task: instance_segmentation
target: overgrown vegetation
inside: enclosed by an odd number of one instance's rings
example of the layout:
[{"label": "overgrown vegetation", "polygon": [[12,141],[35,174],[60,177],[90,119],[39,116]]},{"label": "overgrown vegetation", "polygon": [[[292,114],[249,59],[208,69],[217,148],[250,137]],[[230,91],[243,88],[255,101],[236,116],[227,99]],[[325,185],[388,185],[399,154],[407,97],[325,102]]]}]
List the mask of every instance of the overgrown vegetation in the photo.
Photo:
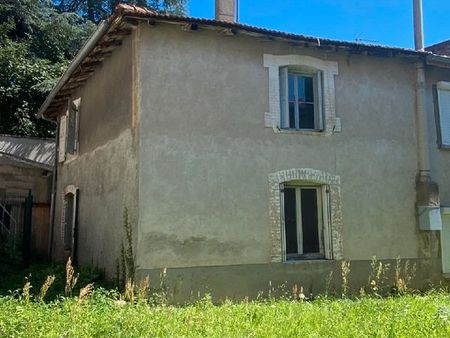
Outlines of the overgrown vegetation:
[{"label": "overgrown vegetation", "polygon": [[[301,286],[296,286],[277,299],[270,292],[254,301],[231,302],[227,300],[214,305],[209,294],[187,306],[170,306],[168,290],[164,285],[166,270],[162,270],[160,280],[155,287],[151,287],[149,278],[145,278],[136,285],[129,278],[122,292],[100,287],[95,288],[92,281],[76,272],[69,259],[62,277],[60,269],[42,270],[39,277],[30,275],[21,288],[5,296],[0,296],[0,336],[28,337],[33,336],[64,337],[120,336],[133,337],[149,336],[270,337],[444,337],[450,336],[450,294],[443,289],[422,294],[411,290],[408,284],[413,277],[413,269],[408,262],[397,261],[394,268],[394,285],[390,285],[392,292],[388,297],[380,297],[381,290],[387,287],[388,281],[386,275],[390,267],[373,258],[372,269],[366,286],[361,288],[360,296],[349,295],[349,278],[352,266],[347,262],[343,262],[341,268],[341,293],[339,298],[322,295],[306,297]],[[51,296],[52,289],[60,291],[58,296]],[[43,280],[41,287],[34,288],[34,283]],[[44,280],[42,275],[51,272]]]},{"label": "overgrown vegetation", "polygon": [[23,272],[16,266],[16,270],[0,270],[0,291],[0,336],[28,337],[33,336],[64,337],[122,336],[131,337],[153,336],[214,337],[436,337],[446,337],[450,335],[450,294],[443,288],[423,293],[413,290],[411,284],[415,274],[415,266],[399,258],[392,267],[373,258],[366,285],[361,285],[359,293],[355,294],[356,286],[351,284],[351,264],[343,260],[339,277],[340,285],[332,287],[333,273],[328,274],[325,293],[321,295],[305,294],[303,287],[299,284],[290,289],[269,287],[268,292],[260,294],[256,300],[233,301],[225,300],[218,304],[214,304],[210,295],[200,295],[186,306],[174,306],[171,291],[165,283],[167,270],[162,268],[158,281],[151,281],[148,277],[136,281],[132,227],[127,209],[124,209],[123,226],[124,233],[117,279],[123,282],[114,289],[109,288],[96,270],[73,268],[70,258],[65,265],[35,265]]},{"label": "overgrown vegetation", "polygon": [[18,298],[8,297],[0,298],[0,336],[29,337],[43,336],[50,337],[140,337],[146,336],[185,337],[448,337],[450,333],[450,296],[443,292],[434,292],[423,295],[408,295],[383,299],[368,297],[354,300],[321,298],[310,302],[286,300],[274,300],[236,303],[226,302],[218,306],[213,304],[208,297],[192,305],[183,307],[152,305],[145,301],[138,300],[133,303],[123,301],[117,292],[100,289],[85,293],[73,298],[63,298],[47,303],[29,300],[24,295]]},{"label": "overgrown vegetation", "polygon": [[[29,282],[31,287],[30,292],[32,299],[38,298],[42,288],[46,283],[48,287],[45,296],[45,300],[53,300],[65,294],[66,282],[66,268],[64,264],[51,263],[45,262],[33,262],[28,269],[23,269],[20,260],[14,261],[0,260],[0,295],[13,295],[17,296],[21,291],[26,283]],[[111,287],[112,285],[105,280],[101,272],[93,268],[80,268],[75,274],[78,280],[73,289],[75,293],[79,292],[80,288],[92,283],[100,287]],[[53,282],[48,281],[48,277],[54,277]]]}]

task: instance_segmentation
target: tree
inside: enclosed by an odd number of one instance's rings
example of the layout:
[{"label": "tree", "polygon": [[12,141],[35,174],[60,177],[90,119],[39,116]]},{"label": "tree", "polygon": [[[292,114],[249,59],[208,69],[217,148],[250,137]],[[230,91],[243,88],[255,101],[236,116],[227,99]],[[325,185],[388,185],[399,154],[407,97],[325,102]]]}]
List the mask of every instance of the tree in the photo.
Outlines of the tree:
[{"label": "tree", "polygon": [[51,2],[44,0],[11,0],[0,3],[0,133],[33,136],[53,136],[55,127],[49,122],[36,118],[37,111],[56,81],[66,68],[70,59],[72,59],[85,40],[95,30],[95,25],[72,13],[61,13],[55,10]]},{"label": "tree", "polygon": [[117,0],[54,0],[56,8],[62,12],[74,12],[78,13],[91,21],[96,23],[105,18],[112,13],[115,7],[119,3],[125,3],[134,4],[140,6],[145,6],[159,12],[178,14],[185,14],[187,0],[127,0],[123,1]]},{"label": "tree", "polygon": [[[36,113],[46,97],[84,42],[95,29],[95,23],[109,15],[119,0],[59,0],[55,2],[48,0],[0,0],[0,134],[11,134],[29,136],[54,136],[55,127],[51,122],[36,118]],[[140,5],[146,5],[158,11],[184,13],[186,0],[137,0],[128,2]]]}]

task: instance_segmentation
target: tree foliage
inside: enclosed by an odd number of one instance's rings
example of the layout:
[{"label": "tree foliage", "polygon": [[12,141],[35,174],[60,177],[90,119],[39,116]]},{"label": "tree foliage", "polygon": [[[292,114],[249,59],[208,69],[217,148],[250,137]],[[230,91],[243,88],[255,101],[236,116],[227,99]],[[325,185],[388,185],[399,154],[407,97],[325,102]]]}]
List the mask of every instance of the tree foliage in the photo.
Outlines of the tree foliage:
[{"label": "tree foliage", "polygon": [[[57,80],[62,74],[71,60],[95,28],[94,22],[97,22],[110,14],[119,1],[115,0],[41,0],[0,0],[0,133],[30,136],[53,136],[55,128],[50,122],[36,118],[36,113]],[[145,5],[158,11],[182,14],[187,0],[133,0],[126,2],[141,5]]]},{"label": "tree foliage", "polygon": [[11,0],[6,2],[0,2],[0,133],[33,136],[52,136],[54,132],[54,125],[35,116],[40,106],[58,78],[66,68],[70,59],[74,56],[85,40],[94,30],[95,25],[85,20],[75,13],[61,13],[54,9],[53,5],[50,1],[42,0]]},{"label": "tree foliage", "polygon": [[63,12],[75,12],[79,13],[84,17],[94,22],[98,22],[111,14],[117,4],[122,3],[134,4],[140,6],[145,6],[160,12],[179,14],[184,14],[186,6],[187,0],[108,0],[55,0],[55,5],[57,9]]}]

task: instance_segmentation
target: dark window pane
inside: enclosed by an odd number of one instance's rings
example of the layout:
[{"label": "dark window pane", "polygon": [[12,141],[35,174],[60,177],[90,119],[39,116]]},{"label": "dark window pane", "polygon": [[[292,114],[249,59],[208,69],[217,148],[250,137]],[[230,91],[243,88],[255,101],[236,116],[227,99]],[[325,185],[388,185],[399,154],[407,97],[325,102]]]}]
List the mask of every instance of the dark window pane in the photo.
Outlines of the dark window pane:
[{"label": "dark window pane", "polygon": [[314,97],[313,78],[311,77],[304,77],[304,83],[305,101],[308,102],[314,102]]},{"label": "dark window pane", "polygon": [[314,104],[304,103],[299,103],[299,113],[300,129],[315,129]]},{"label": "dark window pane", "polygon": [[291,74],[289,74],[288,77],[288,100],[290,101],[294,101],[295,99],[295,90],[294,83],[296,79],[296,76]]},{"label": "dark window pane", "polygon": [[69,194],[65,196],[65,208],[64,241],[64,246],[66,250],[71,249],[72,245],[72,238],[73,226],[74,218],[73,220],[74,212],[74,196],[73,194]]},{"label": "dark window pane", "polygon": [[297,235],[296,196],[295,188],[284,188],[284,205],[285,225],[286,247],[286,254],[297,254],[298,252]]},{"label": "dark window pane", "polygon": [[320,253],[319,242],[318,215],[317,194],[317,189],[307,189],[303,188],[301,191],[301,207],[303,243],[303,254],[314,253]]},{"label": "dark window pane", "polygon": [[289,128],[295,128],[295,103],[293,102],[289,102]]},{"label": "dark window pane", "polygon": [[67,138],[66,151],[69,153],[74,154],[76,149],[76,124],[77,112],[72,106],[69,111],[68,121],[67,134]]},{"label": "dark window pane", "polygon": [[304,102],[305,100],[305,78],[302,76],[298,76],[298,99],[300,102]]}]

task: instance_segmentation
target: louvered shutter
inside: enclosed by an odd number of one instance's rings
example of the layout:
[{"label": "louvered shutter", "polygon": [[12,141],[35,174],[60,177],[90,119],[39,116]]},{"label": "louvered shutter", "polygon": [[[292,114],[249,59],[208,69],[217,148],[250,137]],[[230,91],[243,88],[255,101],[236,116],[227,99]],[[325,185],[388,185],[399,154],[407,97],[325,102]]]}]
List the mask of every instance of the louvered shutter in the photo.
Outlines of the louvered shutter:
[{"label": "louvered shutter", "polygon": [[66,134],[67,130],[66,119],[66,115],[62,115],[60,116],[59,129],[59,139],[58,156],[58,160],[59,162],[63,162],[65,161],[66,149]]}]

